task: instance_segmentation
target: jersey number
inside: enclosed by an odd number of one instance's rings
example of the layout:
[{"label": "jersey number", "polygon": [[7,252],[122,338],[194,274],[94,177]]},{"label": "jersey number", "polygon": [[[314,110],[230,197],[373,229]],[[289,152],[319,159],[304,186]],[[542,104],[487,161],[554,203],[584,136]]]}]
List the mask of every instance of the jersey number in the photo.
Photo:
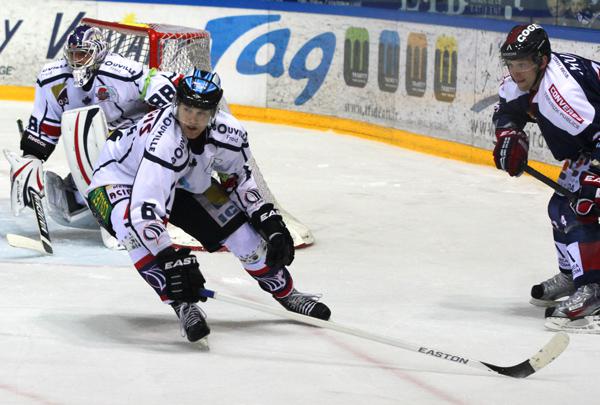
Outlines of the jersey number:
[{"label": "jersey number", "polygon": [[144,202],[142,206],[142,212],[141,214],[143,219],[148,220],[153,220],[157,219],[155,214],[154,209],[157,205],[153,203]]},{"label": "jersey number", "polygon": [[165,85],[157,91],[159,92],[154,94],[148,99],[148,103],[154,106],[158,107],[162,107],[167,104],[171,103],[174,97],[175,93],[174,88],[168,85]]}]

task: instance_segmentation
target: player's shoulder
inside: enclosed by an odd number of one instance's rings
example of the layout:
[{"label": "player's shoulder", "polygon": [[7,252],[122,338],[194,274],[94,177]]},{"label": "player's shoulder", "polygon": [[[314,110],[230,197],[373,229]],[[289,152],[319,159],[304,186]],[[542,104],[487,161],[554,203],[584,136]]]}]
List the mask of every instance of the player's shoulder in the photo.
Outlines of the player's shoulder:
[{"label": "player's shoulder", "polygon": [[239,121],[233,115],[222,110],[219,110],[210,124],[210,138],[219,146],[230,146],[236,148],[248,147],[248,135],[245,129]]},{"label": "player's shoulder", "polygon": [[499,89],[499,96],[507,102],[510,102],[519,98],[523,96],[528,96],[528,92],[520,90],[510,75],[508,75],[502,79]]},{"label": "player's shoulder", "polygon": [[125,58],[115,53],[110,53],[109,52],[100,66],[98,73],[99,76],[105,76],[126,81],[129,81],[139,79],[144,73],[144,65],[137,61]]},{"label": "player's shoulder", "polygon": [[180,166],[186,163],[188,157],[187,142],[180,130],[177,129],[176,120],[173,114],[173,110],[172,106],[166,106],[146,114],[138,123],[138,131],[140,136],[146,135],[145,146],[146,154],[153,156],[163,161],[175,166]]},{"label": "player's shoulder", "polygon": [[64,79],[72,76],[71,71],[65,59],[62,58],[51,62],[44,64],[39,73],[37,79],[39,85],[42,86],[60,79]]}]

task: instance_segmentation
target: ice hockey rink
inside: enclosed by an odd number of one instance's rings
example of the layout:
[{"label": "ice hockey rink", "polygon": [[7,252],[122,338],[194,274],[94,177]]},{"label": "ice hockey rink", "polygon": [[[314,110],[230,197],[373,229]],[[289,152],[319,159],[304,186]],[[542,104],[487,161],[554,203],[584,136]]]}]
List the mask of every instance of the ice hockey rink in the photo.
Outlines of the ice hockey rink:
[{"label": "ice hockey rink", "polygon": [[[208,350],[201,350],[180,336],[176,316],[137,275],[125,253],[104,248],[98,232],[67,229],[49,221],[55,253],[52,257],[8,246],[4,235],[9,232],[32,236],[37,233],[32,213],[15,219],[10,212],[9,164],[1,157],[0,174],[0,404],[301,404],[594,404],[600,391],[596,381],[600,372],[599,335],[572,335],[568,349],[553,363],[524,380],[512,379],[330,330],[310,327],[217,300],[202,304],[212,329]],[[528,304],[530,286],[555,273],[555,255],[545,207],[552,190],[528,176],[513,180],[497,169],[447,160],[340,134],[245,121],[255,157],[280,204],[312,229],[317,243],[298,252],[291,268],[298,289],[322,294],[337,323],[498,365],[514,365],[532,356],[553,334],[543,329],[543,310]],[[225,294],[277,307],[228,253],[198,254],[208,287]],[[2,101],[0,105],[0,147],[18,150],[16,119],[29,117],[31,103]],[[44,168],[64,174],[68,173],[61,144]]]}]

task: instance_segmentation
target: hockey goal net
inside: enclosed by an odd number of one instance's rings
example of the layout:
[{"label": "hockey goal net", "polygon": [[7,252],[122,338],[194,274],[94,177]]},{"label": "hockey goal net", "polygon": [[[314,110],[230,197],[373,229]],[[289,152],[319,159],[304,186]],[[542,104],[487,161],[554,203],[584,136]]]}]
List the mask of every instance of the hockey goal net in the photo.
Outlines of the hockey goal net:
[{"label": "hockey goal net", "polygon": [[[124,24],[88,18],[84,18],[81,22],[101,29],[108,43],[109,51],[145,64],[152,68],[183,74],[192,67],[199,67],[205,70],[211,70],[210,51],[210,33],[204,30],[165,24],[146,23],[142,24]],[[289,229],[297,248],[311,245],[314,241],[311,230],[281,207],[270,190],[256,162],[253,157],[250,164],[257,183],[265,199],[276,205]],[[200,248],[199,244],[189,236],[177,229],[169,229],[175,243],[196,248]],[[230,111],[224,98],[220,104],[220,108]]]}]

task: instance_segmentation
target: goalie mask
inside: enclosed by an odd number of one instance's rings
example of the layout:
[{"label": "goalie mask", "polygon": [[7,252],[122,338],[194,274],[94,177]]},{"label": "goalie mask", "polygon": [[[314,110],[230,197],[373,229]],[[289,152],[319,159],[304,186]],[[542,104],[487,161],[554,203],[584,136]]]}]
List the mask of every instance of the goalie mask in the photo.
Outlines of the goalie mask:
[{"label": "goalie mask", "polygon": [[80,25],[69,35],[64,48],[64,56],[69,66],[72,70],[75,87],[82,87],[88,83],[106,56],[107,52],[107,44],[103,35],[99,28],[86,25]]}]

